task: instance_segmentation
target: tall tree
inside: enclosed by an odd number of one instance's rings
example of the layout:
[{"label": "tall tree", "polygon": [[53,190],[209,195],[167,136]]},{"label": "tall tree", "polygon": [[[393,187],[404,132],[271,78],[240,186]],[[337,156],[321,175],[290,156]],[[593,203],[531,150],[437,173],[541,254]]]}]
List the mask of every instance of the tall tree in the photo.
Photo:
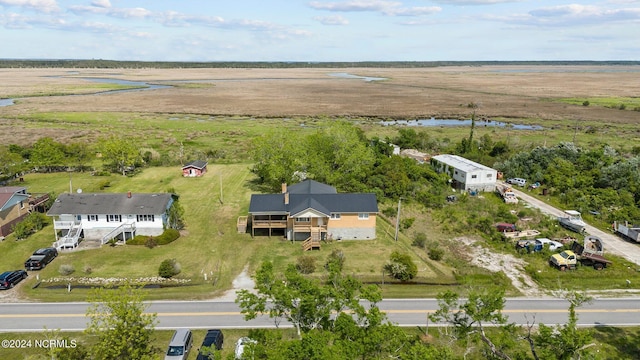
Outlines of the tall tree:
[{"label": "tall tree", "polygon": [[328,183],[347,191],[361,191],[363,187],[362,183],[371,172],[375,159],[375,155],[373,149],[369,147],[369,143],[362,131],[351,124],[346,122],[332,122],[307,138],[305,159],[308,165],[308,171],[311,177],[319,181]]},{"label": "tall tree", "polygon": [[98,337],[92,349],[95,359],[112,360],[153,359],[156,350],[153,346],[153,334],[156,322],[156,314],[144,314],[147,307],[143,302],[143,295],[141,289],[128,284],[115,289],[109,288],[96,288],[88,300],[91,304],[87,311],[87,315],[90,319],[90,323],[85,331],[89,334]]},{"label": "tall tree", "polygon": [[303,179],[298,175],[305,171],[303,151],[304,152],[306,140],[302,135],[296,135],[283,130],[278,130],[264,135],[255,139],[252,147],[252,157],[254,161],[254,165],[252,170],[271,190],[275,190],[279,189],[282,183],[292,183]]},{"label": "tall tree", "polygon": [[33,166],[46,169],[48,171],[52,168],[63,166],[65,163],[65,155],[62,144],[55,141],[49,137],[44,137],[35,142],[32,147],[30,160]]},{"label": "tall tree", "polygon": [[112,136],[111,137],[102,139],[99,143],[99,148],[102,153],[102,159],[119,172],[121,172],[123,176],[126,175],[127,168],[131,167],[138,163],[141,155],[137,146],[131,138],[123,138]]}]

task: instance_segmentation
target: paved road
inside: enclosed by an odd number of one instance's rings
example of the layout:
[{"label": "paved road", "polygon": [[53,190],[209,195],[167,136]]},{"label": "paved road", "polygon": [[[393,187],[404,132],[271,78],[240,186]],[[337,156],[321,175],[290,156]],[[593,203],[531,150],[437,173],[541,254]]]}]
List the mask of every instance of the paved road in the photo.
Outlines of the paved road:
[{"label": "paved road", "polygon": [[[603,241],[605,253],[609,252],[613,254],[618,255],[636,264],[640,265],[640,244],[635,244],[625,240],[611,233],[605,232],[593,226],[587,224],[586,231],[588,234],[597,236]],[[525,191],[514,188],[514,191],[519,198],[524,201],[539,209],[544,213],[557,217],[564,215],[564,211],[556,208],[541,201],[530,195]]]},{"label": "paved road", "polygon": [[[180,327],[186,327],[194,329],[203,328],[275,328],[274,321],[264,316],[246,323],[236,303],[217,301],[160,301],[149,303],[148,312],[157,314],[159,322],[157,329],[172,329]],[[87,326],[88,320],[85,315],[88,303],[14,303],[0,304],[0,332],[43,332],[45,328],[49,330],[58,329],[65,331],[81,331]],[[599,299],[578,309],[579,326],[640,326],[640,299],[634,298],[615,299]],[[552,325],[567,322],[568,303],[564,300],[554,298],[534,299],[515,298],[507,300],[504,314],[509,317],[509,321],[524,324],[531,323]],[[391,321],[402,326],[425,326],[428,314],[434,312],[438,307],[435,299],[397,299],[382,301],[379,306],[388,316]],[[285,327],[289,325],[282,322],[281,326]]]}]

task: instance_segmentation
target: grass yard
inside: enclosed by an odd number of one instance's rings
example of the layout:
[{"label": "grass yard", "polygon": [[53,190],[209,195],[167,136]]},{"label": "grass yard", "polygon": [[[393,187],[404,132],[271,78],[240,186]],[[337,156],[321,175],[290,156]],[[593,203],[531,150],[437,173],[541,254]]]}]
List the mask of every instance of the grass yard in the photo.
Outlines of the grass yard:
[{"label": "grass yard", "polygon": [[[176,278],[189,280],[187,285],[146,290],[148,299],[200,299],[213,297],[232,287],[232,281],[246,267],[250,273],[263,261],[272,261],[280,271],[304,254],[317,259],[317,272],[312,276],[321,276],[326,258],[333,249],[344,251],[347,260],[345,271],[368,283],[384,283],[385,296],[417,297],[437,294],[433,285],[457,285],[455,272],[450,266],[429,259],[423,250],[410,246],[411,240],[401,232],[398,241],[394,241],[394,226],[380,218],[378,222],[377,239],[369,241],[338,241],[324,243],[321,250],[303,253],[300,242],[293,243],[276,236],[257,236],[253,239],[248,233],[238,234],[236,230],[237,216],[246,214],[254,182],[248,164],[218,165],[210,163],[207,175],[199,178],[183,178],[179,167],[150,168],[133,177],[124,177],[119,175],[99,176],[83,173],[27,174],[21,184],[34,193],[45,192],[59,193],[80,189],[84,192],[157,192],[174,191],[180,196],[179,200],[185,210],[186,227],[179,239],[172,243],[150,249],[144,246],[127,245],[69,252],[64,252],[46,268],[38,272],[31,272],[29,278],[18,288],[24,297],[42,301],[76,301],[85,299],[90,289],[75,285],[75,277],[108,278],[112,277],[136,279],[156,276],[161,260],[173,258],[181,265],[182,271]],[[0,250],[11,255],[7,267],[22,268],[22,263],[35,248],[50,246],[55,239],[51,225],[25,240],[15,241],[10,237],[0,245]],[[410,253],[420,269],[413,285],[388,285],[396,282],[387,276],[383,277],[382,267],[393,250]],[[59,271],[61,265],[71,265],[76,271],[68,276],[62,276]],[[70,282],[74,283],[70,293],[64,285]],[[42,281],[38,287],[34,288],[38,281]]]}]

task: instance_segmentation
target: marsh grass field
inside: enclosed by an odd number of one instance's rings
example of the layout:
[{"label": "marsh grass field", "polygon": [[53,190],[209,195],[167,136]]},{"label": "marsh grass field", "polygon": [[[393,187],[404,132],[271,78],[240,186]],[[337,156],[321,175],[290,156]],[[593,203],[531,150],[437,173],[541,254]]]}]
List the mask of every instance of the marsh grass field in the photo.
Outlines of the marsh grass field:
[{"label": "marsh grass field", "polygon": [[[38,274],[41,280],[60,277],[58,270],[63,263],[74,266],[72,277],[154,277],[162,260],[174,257],[183,268],[179,277],[191,281],[184,288],[147,289],[147,299],[203,299],[215,297],[230,289],[233,279],[246,267],[250,272],[264,260],[272,260],[280,270],[303,254],[299,246],[278,238],[236,233],[236,219],[248,211],[250,193],[263,192],[252,173],[249,155],[252,139],[275,129],[286,129],[294,136],[311,132],[326,122],[341,118],[356,123],[368,136],[395,137],[398,126],[381,126],[380,120],[434,118],[467,119],[475,112],[478,118],[541,126],[543,130],[516,130],[511,127],[487,127],[478,122],[476,136],[490,135],[495,141],[506,139],[511,146],[525,148],[575,140],[579,146],[595,147],[607,144],[625,150],[637,145],[640,138],[640,111],[636,110],[640,91],[640,70],[632,66],[461,66],[431,68],[235,69],[0,69],[0,98],[13,98],[16,104],[0,108],[0,143],[29,146],[42,137],[51,137],[60,142],[92,142],[111,134],[133,138],[143,150],[159,149],[176,155],[184,147],[185,159],[214,151],[218,156],[209,162],[209,172],[203,178],[183,178],[179,167],[151,167],[130,178],[118,175],[94,176],[89,173],[25,174],[23,184],[32,193],[68,191],[70,180],[74,190],[80,188],[85,192],[160,192],[175,190],[184,208],[187,227],[176,242],[152,248],[128,245],[65,253]],[[519,295],[506,280],[477,267],[467,274],[443,262],[431,261],[424,251],[411,246],[411,234],[400,234],[398,243],[393,240],[393,224],[380,218],[375,241],[326,243],[321,250],[304,254],[316,258],[319,274],[327,255],[335,248],[346,252],[346,271],[369,283],[381,283],[386,297],[434,296],[443,289],[459,285],[462,280],[477,284],[503,282],[509,295]],[[408,288],[390,286],[380,269],[393,249],[405,250],[419,263],[418,285]],[[12,255],[3,259],[3,266],[19,268],[34,249],[50,245],[55,240],[51,225],[22,242],[10,238],[0,244],[0,251]],[[87,289],[48,289],[32,276],[18,289],[24,299],[48,301],[84,301]],[[168,85],[172,88],[97,94],[106,90],[123,90],[123,85],[94,83],[85,79],[93,76]],[[453,238],[452,231],[432,231],[440,228],[435,219],[410,206],[407,214],[422,218],[414,228],[431,232],[430,240],[445,242]],[[469,135],[468,127],[441,127],[425,129],[434,137],[454,142]],[[344,74],[385,78],[376,82],[340,77]],[[550,273],[547,283],[558,277]],[[382,203],[381,208],[394,205]]]}]

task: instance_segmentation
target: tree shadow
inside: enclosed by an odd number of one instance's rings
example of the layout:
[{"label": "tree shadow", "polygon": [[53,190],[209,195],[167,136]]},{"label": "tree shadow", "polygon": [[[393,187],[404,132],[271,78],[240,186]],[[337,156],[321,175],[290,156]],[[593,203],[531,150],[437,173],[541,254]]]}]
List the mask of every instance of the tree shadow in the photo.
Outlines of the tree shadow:
[{"label": "tree shadow", "polygon": [[618,352],[615,356],[609,358],[640,359],[640,344],[637,339],[640,338],[640,328],[634,327],[627,328],[621,329],[623,328],[610,327],[606,327],[596,327],[594,331],[594,337],[601,342],[609,345],[618,350]]}]

